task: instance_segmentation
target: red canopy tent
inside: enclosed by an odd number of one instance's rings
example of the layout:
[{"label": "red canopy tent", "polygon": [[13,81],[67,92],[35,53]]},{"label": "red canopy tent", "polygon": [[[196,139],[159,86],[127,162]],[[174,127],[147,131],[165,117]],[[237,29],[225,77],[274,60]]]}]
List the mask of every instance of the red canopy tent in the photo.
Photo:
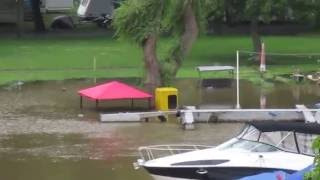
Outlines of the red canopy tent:
[{"label": "red canopy tent", "polygon": [[85,97],[89,99],[97,101],[96,102],[96,106],[98,106],[98,102],[101,100],[119,100],[130,99],[132,104],[131,104],[133,107],[133,100],[136,99],[148,99],[149,105],[150,108],[150,104],[152,96],[153,95],[151,95],[136,88],[120,82],[116,81],[113,81],[93,87],[85,89],[79,90],[78,93],[80,96],[80,106],[82,109],[82,97]]}]

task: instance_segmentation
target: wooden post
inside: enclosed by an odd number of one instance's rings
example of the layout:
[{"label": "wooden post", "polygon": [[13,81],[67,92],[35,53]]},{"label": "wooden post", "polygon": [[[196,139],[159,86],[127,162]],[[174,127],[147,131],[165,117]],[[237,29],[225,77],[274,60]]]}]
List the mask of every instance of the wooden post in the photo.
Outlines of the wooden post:
[{"label": "wooden post", "polygon": [[83,106],[83,99],[81,95],[80,97],[80,107],[82,110]]}]

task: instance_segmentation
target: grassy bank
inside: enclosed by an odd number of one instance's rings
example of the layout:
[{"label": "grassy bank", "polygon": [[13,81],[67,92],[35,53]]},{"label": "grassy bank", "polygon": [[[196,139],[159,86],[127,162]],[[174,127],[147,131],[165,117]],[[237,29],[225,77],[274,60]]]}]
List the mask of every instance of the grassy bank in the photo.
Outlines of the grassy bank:
[{"label": "grassy bank", "polygon": [[[33,80],[54,80],[89,77],[104,77],[108,78],[125,77],[141,77],[143,74],[142,51],[134,44],[117,40],[99,35],[96,37],[51,37],[47,36],[37,37],[28,37],[20,39],[4,38],[0,39],[0,84],[18,80],[26,81]],[[194,66],[219,64],[222,65],[235,65],[235,54],[236,50],[251,51],[251,39],[247,37],[226,37],[202,37],[197,41],[183,66],[179,72],[178,77],[198,77]],[[286,37],[272,36],[270,37],[264,37],[267,52],[292,53],[316,53],[320,52],[319,36],[306,36]],[[298,68],[301,72],[312,71],[319,69],[320,63],[320,57],[314,56],[310,57],[304,56],[268,56],[267,60],[269,64],[267,76],[271,76],[275,74],[290,74]],[[250,54],[241,54],[240,58],[241,64],[241,78],[252,78],[259,77],[257,72],[258,66],[253,62]],[[160,42],[159,51],[160,56],[163,57],[165,53],[170,47],[170,38]],[[225,76],[225,73],[212,73],[207,76]],[[96,63],[97,71],[93,72],[93,59],[96,58]]]}]

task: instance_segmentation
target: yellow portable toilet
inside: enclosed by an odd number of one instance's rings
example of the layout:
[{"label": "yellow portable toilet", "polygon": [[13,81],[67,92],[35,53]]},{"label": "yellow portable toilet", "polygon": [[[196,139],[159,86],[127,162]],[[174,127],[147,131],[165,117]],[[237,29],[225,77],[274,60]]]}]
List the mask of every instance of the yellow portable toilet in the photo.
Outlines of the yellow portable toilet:
[{"label": "yellow portable toilet", "polygon": [[166,111],[172,109],[177,109],[178,107],[178,91],[176,88],[170,87],[163,87],[161,88],[156,88],[155,93],[155,102],[156,108],[157,110]]}]

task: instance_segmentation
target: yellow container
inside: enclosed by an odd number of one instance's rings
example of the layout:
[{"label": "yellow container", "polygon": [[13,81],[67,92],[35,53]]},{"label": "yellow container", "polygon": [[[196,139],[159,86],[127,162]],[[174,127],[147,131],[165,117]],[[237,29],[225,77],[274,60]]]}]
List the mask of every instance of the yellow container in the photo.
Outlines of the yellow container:
[{"label": "yellow container", "polygon": [[156,88],[155,93],[155,105],[157,110],[166,111],[172,109],[177,109],[178,107],[178,91],[176,88],[170,87],[164,87],[160,88]]}]

